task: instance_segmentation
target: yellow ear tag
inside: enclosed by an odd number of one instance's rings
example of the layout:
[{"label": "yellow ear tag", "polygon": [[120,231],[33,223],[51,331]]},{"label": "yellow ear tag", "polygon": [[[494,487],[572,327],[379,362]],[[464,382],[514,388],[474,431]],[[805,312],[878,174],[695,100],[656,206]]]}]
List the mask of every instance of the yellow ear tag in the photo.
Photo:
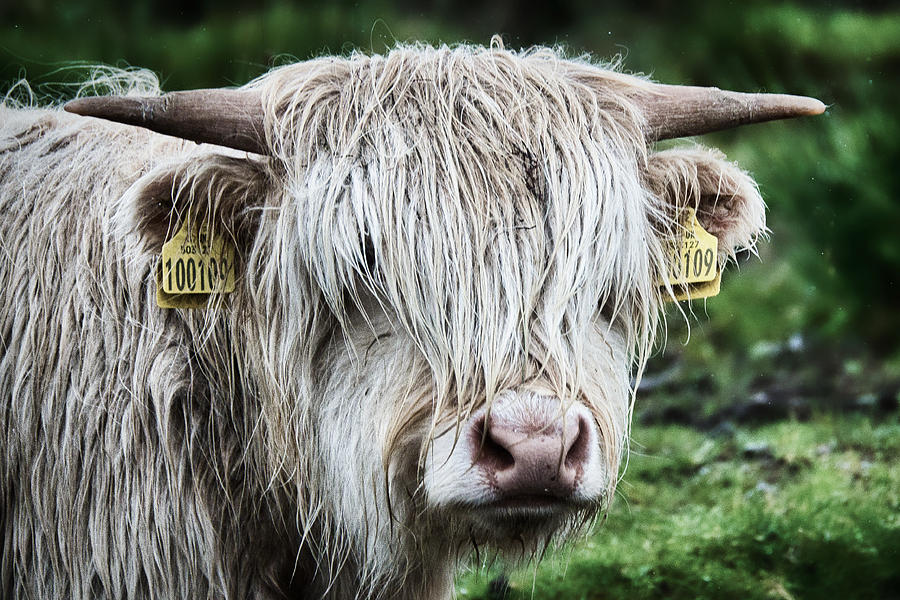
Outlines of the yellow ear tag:
[{"label": "yellow ear tag", "polygon": [[208,227],[196,227],[185,217],[180,228],[171,239],[164,243],[157,271],[157,304],[163,308],[205,308],[212,294],[231,293],[235,288],[234,247],[221,236],[211,236]]},{"label": "yellow ear tag", "polygon": [[685,209],[685,218],[680,229],[680,237],[669,247],[668,254],[669,259],[667,277],[668,283],[672,286],[675,300],[679,301],[705,298],[717,295],[720,291],[721,273],[718,267],[717,238],[703,229],[696,217],[695,209]]}]

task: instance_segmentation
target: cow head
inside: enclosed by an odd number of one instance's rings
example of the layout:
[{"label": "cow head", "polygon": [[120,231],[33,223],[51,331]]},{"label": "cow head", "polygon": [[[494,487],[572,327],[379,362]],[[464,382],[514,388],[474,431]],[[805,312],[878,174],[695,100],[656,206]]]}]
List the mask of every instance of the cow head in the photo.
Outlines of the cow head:
[{"label": "cow head", "polygon": [[66,107],[75,112],[109,118],[201,142],[230,146],[243,153],[226,156],[212,147],[183,152],[145,177],[134,211],[139,232],[156,249],[172,226],[172,215],[198,210],[232,236],[242,257],[241,278],[233,297],[221,299],[219,317],[187,310],[183,318],[210,332],[209,368],[238,384],[248,405],[243,445],[263,488],[299,513],[299,531],[325,574],[352,563],[362,579],[390,578],[384,569],[434,563],[476,544],[529,555],[555,533],[588,520],[611,501],[626,445],[633,394],[629,381],[647,360],[666,290],[658,284],[665,267],[664,248],[686,207],[695,208],[702,224],[719,239],[720,265],[738,248],[751,246],[765,228],[763,203],[751,178],[717,152],[696,147],[652,153],[652,142],[762,120],[822,112],[821,103],[807,99],[659,85],[542,50],[518,54],[498,48],[432,48],[401,47],[384,56],[325,58],[276,69],[243,89],[187,92],[152,98],[83,99]]}]

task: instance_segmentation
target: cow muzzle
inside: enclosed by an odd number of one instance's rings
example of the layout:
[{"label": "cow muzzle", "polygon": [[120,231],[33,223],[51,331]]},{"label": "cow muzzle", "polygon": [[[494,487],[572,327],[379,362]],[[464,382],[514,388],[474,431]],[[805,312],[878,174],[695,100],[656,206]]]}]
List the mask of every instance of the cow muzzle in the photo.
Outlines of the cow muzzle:
[{"label": "cow muzzle", "polygon": [[497,495],[494,503],[509,506],[531,506],[564,501],[574,495],[577,485],[583,476],[590,452],[589,444],[593,437],[590,425],[590,416],[580,404],[561,411],[560,402],[552,396],[536,396],[518,404],[507,399],[470,422],[467,427],[467,436],[474,468],[478,469]]},{"label": "cow muzzle", "polygon": [[599,432],[592,415],[584,404],[577,402],[567,405],[558,398],[541,390],[517,390],[500,393],[490,407],[477,411],[457,429],[447,431],[436,437],[426,462],[425,487],[430,503],[442,507],[478,513],[480,521],[516,518],[560,518],[599,504],[608,482],[608,469],[602,464]]}]

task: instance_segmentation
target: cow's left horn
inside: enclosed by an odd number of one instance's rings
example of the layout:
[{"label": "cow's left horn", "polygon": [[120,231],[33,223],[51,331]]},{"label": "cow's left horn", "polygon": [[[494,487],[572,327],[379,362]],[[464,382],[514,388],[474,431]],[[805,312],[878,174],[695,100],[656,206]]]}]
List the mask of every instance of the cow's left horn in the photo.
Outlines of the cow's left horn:
[{"label": "cow's left horn", "polygon": [[247,90],[204,89],[169,93],[156,97],[90,97],[73,100],[64,106],[66,111],[85,116],[90,116],[142,127],[161,133],[202,143],[209,143],[261,154],[268,154],[263,123],[263,109],[259,92]]},{"label": "cow's left horn", "polygon": [[644,84],[634,98],[647,119],[647,139],[653,141],[702,134],[731,128],[746,124],[804,116],[822,114],[826,108],[825,104],[814,98],[781,94],[753,93],[742,93],[704,87],[655,84]]}]

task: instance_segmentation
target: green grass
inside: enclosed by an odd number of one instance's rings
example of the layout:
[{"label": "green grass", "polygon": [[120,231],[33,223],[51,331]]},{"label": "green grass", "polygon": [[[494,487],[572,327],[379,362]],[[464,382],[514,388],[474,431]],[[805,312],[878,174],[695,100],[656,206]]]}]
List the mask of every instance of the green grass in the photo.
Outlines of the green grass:
[{"label": "green grass", "polygon": [[[879,422],[860,416],[849,417],[821,416],[808,423],[786,422],[738,431],[732,436],[717,439],[681,426],[638,427],[630,463],[616,502],[605,523],[580,542],[562,549],[536,567],[510,572],[511,598],[559,599],[650,598],[897,598],[900,582],[900,423],[897,418]],[[496,566],[490,570],[468,573],[458,580],[458,598],[488,598],[488,582],[499,572]]]}]

